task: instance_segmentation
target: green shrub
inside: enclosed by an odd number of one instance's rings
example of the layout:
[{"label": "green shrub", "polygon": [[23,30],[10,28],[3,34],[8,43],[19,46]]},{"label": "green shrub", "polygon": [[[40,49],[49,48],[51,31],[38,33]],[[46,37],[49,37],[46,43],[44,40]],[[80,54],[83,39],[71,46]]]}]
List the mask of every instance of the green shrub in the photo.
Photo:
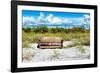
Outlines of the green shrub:
[{"label": "green shrub", "polygon": [[34,27],[33,32],[37,33],[41,31],[40,30],[39,28],[35,28]]},{"label": "green shrub", "polygon": [[43,33],[48,32],[48,27],[44,25],[43,26],[35,28],[32,28],[35,30],[32,30],[36,33]]},{"label": "green shrub", "polygon": [[39,28],[42,33],[48,32],[48,27],[44,25],[45,26],[42,26]]},{"label": "green shrub", "polygon": [[66,30],[63,28],[56,28],[57,30],[57,32],[64,32]]},{"label": "green shrub", "polygon": [[84,29],[80,27],[76,27],[69,29],[65,29],[64,33],[65,31],[65,33],[74,32],[85,32],[86,29]]},{"label": "green shrub", "polygon": [[57,31],[58,30],[54,28],[50,28],[50,32],[52,33],[56,33]]},{"label": "green shrub", "polygon": [[35,28],[24,28],[22,29],[26,32],[30,32],[31,31],[37,33],[47,33],[45,32],[55,33],[59,32],[62,33],[60,32],[69,33],[73,33],[74,31],[74,33],[78,32],[85,33],[83,32],[88,32],[90,31],[81,27],[76,27],[67,29],[63,28],[48,28],[47,26],[43,25],[43,26]]},{"label": "green shrub", "polygon": [[24,28],[22,29],[26,32],[30,32],[31,30],[31,28]]}]

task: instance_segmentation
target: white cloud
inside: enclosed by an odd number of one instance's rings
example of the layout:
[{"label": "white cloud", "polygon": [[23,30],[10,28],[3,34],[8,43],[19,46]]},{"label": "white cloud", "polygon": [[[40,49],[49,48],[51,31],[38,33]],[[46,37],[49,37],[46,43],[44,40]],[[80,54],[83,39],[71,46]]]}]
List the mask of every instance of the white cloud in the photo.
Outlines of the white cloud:
[{"label": "white cloud", "polygon": [[49,14],[46,18],[45,20],[50,23],[53,24],[53,23],[56,24],[66,23],[70,23],[72,22],[67,19],[68,18],[63,18],[52,15],[54,14]]},{"label": "white cloud", "polygon": [[46,21],[51,22],[53,17],[53,14],[49,14],[46,18]]},{"label": "white cloud", "polygon": [[57,24],[61,23],[62,19],[61,21],[61,18],[57,17],[52,14],[49,14],[46,18],[45,20],[49,23],[53,24]]},{"label": "white cloud", "polygon": [[72,23],[72,20],[67,18],[63,18],[65,19],[62,19],[62,23],[67,24],[68,23]]},{"label": "white cloud", "polygon": [[46,21],[45,20],[45,16],[43,12],[40,12],[40,14],[36,21],[34,21],[38,24],[39,23],[45,23]]},{"label": "white cloud", "polygon": [[23,16],[23,23],[28,22],[34,22],[35,20],[35,18],[31,16]]},{"label": "white cloud", "polygon": [[35,21],[35,18],[31,16],[23,16],[23,25],[34,25],[31,23]]},{"label": "white cloud", "polygon": [[38,20],[39,20],[43,19],[44,15],[41,11],[40,14],[38,18]]},{"label": "white cloud", "polygon": [[84,15],[85,20],[86,19],[90,19],[90,16],[88,15]]},{"label": "white cloud", "polygon": [[52,21],[51,22],[51,23],[60,24],[62,23],[62,19],[58,17],[53,17]]},{"label": "white cloud", "polygon": [[90,16],[88,15],[84,15],[84,24],[90,24]]},{"label": "white cloud", "polygon": [[90,20],[86,21],[83,19],[88,19],[91,17],[88,15],[83,15],[83,17],[77,18],[66,18],[54,16],[53,14],[48,14],[47,16],[43,14],[45,13],[41,12],[40,13],[40,14],[37,18],[37,19],[31,16],[26,16],[28,17],[23,16],[23,23],[27,22],[31,24],[28,25],[33,25],[29,22],[32,22],[36,24],[49,24],[47,25],[51,24],[49,25],[56,24],[67,24],[65,25],[69,24],[78,25],[85,24],[89,23]]}]

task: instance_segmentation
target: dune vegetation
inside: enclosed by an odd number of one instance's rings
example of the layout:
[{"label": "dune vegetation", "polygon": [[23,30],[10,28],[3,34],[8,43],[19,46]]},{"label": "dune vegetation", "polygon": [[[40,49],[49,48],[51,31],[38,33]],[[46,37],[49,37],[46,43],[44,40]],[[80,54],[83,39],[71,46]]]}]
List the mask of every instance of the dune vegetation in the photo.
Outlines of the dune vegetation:
[{"label": "dune vegetation", "polygon": [[64,41],[72,41],[75,43],[71,45],[66,46],[69,47],[71,47],[79,45],[85,45],[89,46],[90,44],[90,30],[89,29],[85,29],[80,27],[70,28],[71,29],[57,28],[49,28],[45,26],[41,26],[43,27],[33,28],[23,28],[22,31],[23,29],[22,34],[22,47],[24,48],[28,48],[32,47],[28,44],[33,43],[38,43],[38,40],[42,37],[46,36],[50,36],[55,37],[55,36],[60,37],[62,37]]}]

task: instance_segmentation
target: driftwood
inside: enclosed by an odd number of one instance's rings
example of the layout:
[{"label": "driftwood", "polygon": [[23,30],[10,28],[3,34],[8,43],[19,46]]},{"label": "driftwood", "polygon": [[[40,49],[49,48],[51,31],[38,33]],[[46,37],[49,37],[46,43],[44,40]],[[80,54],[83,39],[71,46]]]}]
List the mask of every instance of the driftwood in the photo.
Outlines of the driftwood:
[{"label": "driftwood", "polygon": [[62,48],[63,46],[63,39],[60,37],[43,37],[39,40],[38,47],[39,48]]}]

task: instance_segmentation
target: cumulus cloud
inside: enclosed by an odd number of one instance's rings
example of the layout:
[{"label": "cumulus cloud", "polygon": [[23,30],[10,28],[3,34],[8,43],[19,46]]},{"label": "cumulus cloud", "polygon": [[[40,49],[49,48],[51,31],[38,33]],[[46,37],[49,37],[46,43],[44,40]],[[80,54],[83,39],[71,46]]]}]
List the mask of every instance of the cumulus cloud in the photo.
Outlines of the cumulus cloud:
[{"label": "cumulus cloud", "polygon": [[47,21],[52,24],[57,24],[61,23],[62,19],[61,21],[61,18],[57,17],[52,14],[50,14],[46,17],[46,21]]},{"label": "cumulus cloud", "polygon": [[46,18],[47,21],[50,22],[51,22],[53,18],[53,14],[49,14]]},{"label": "cumulus cloud", "polygon": [[62,23],[62,19],[58,17],[53,17],[52,21],[51,22],[51,23],[60,24]]},{"label": "cumulus cloud", "polygon": [[90,24],[90,15],[84,15],[84,24]]},{"label": "cumulus cloud", "polygon": [[35,20],[35,18],[31,16],[23,16],[23,23],[32,22],[36,21]]},{"label": "cumulus cloud", "polygon": [[84,15],[85,20],[86,19],[90,19],[90,16],[88,15]]},{"label": "cumulus cloud", "polygon": [[62,18],[62,23],[66,24],[67,23],[72,23],[72,20],[68,18],[64,18],[63,20]]},{"label": "cumulus cloud", "polygon": [[70,25],[70,24],[73,25],[80,25],[84,22],[84,18],[82,17],[76,18],[78,17],[74,18],[64,18],[62,19],[62,23],[63,23],[67,25],[67,24]]},{"label": "cumulus cloud", "polygon": [[49,14],[46,18],[45,20],[50,23],[53,24],[58,24],[65,23],[69,23],[72,22],[67,19],[68,18],[63,18],[52,15],[54,14]]},{"label": "cumulus cloud", "polygon": [[42,20],[44,16],[44,15],[41,11],[40,14],[38,18],[38,20]]},{"label": "cumulus cloud", "polygon": [[49,21],[47,21],[43,12],[40,12],[40,14],[36,20],[35,23],[40,24],[45,24]]},{"label": "cumulus cloud", "polygon": [[33,22],[35,24],[42,24],[40,25],[45,24],[49,24],[47,25],[51,24],[49,25],[58,24],[67,24],[65,25],[69,24],[67,25],[71,24],[76,25],[88,24],[87,23],[89,24],[90,19],[89,21],[90,17],[89,15],[83,15],[83,17],[76,18],[78,17],[74,18],[68,18],[58,17],[52,14],[48,14],[47,16],[42,12],[40,12],[39,16],[36,18],[32,16],[26,16],[28,17],[23,16],[23,23],[27,23],[26,22],[30,23],[29,25],[30,25],[32,24],[29,22]]}]

